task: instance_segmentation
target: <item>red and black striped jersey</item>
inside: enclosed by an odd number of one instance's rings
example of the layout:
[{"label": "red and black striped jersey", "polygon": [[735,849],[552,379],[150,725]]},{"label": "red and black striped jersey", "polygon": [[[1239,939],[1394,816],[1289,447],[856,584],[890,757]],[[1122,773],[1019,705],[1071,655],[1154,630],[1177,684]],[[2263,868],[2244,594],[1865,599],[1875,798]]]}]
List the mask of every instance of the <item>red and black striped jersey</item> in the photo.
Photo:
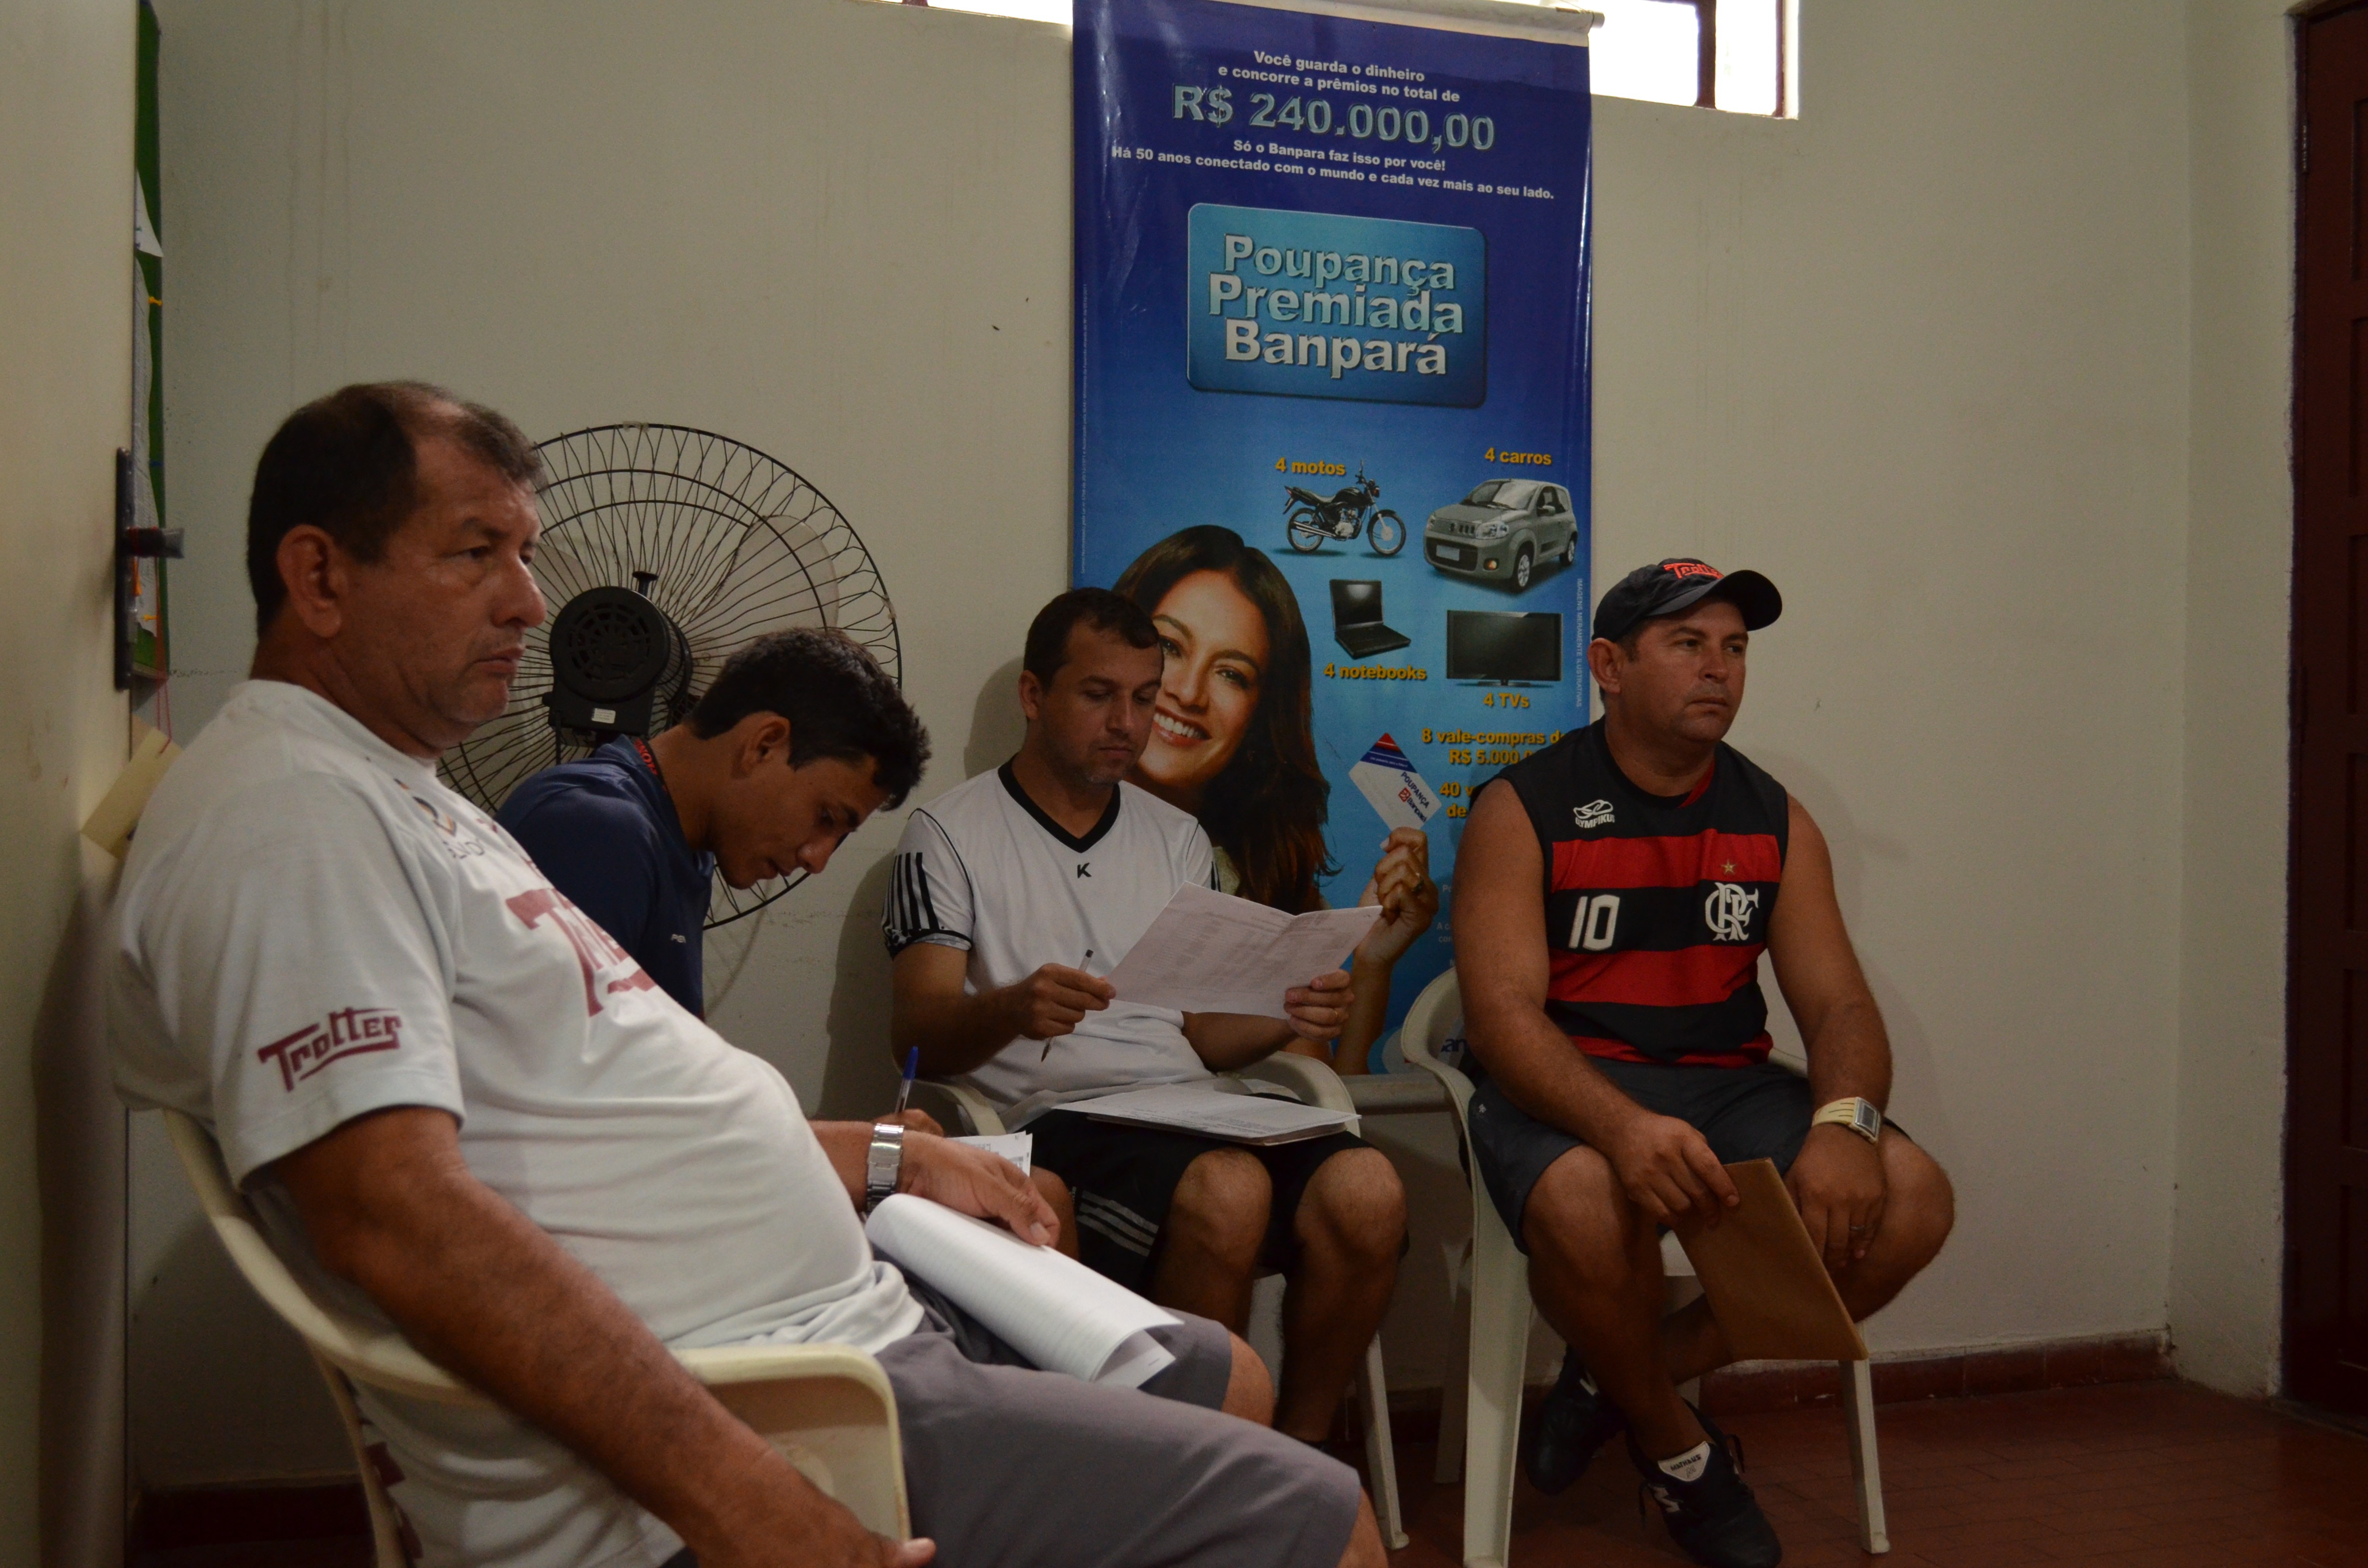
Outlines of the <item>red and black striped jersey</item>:
[{"label": "red and black striped jersey", "polygon": [[1788,847],[1789,798],[1782,784],[1723,743],[1705,778],[1684,798],[1643,792],[1615,766],[1600,721],[1502,772],[1525,807],[1543,852],[1545,915],[1551,968],[1546,1011],[1582,1051],[1592,1056],[1635,1062],[1726,1066],[1756,1064],[1768,1055],[1767,1005],[1757,974]]}]

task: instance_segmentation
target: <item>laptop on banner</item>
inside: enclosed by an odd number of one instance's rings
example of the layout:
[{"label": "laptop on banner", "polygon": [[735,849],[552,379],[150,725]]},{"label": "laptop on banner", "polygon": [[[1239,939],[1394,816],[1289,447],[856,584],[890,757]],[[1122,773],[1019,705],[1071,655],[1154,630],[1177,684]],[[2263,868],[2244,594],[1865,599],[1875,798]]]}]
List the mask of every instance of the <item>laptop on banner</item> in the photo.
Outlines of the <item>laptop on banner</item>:
[{"label": "laptop on banner", "polygon": [[1411,639],[1383,623],[1382,585],[1378,580],[1333,579],[1330,583],[1336,641],[1355,660],[1408,646]]}]

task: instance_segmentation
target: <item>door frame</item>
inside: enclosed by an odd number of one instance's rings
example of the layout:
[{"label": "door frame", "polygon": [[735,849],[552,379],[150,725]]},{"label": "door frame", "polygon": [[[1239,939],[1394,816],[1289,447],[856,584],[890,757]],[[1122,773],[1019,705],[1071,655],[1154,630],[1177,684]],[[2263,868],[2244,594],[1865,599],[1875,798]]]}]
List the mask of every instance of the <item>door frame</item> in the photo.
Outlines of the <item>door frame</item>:
[{"label": "door frame", "polygon": [[[2309,698],[2304,663],[2304,607],[2298,591],[2292,597],[2289,620],[2288,884],[2286,947],[2286,1113],[2281,1160],[2282,1273],[2278,1375],[2280,1393],[2293,1398],[2300,1256],[2293,1197],[2303,1184],[2295,1130],[2310,1119],[2302,1091],[2305,1079],[2294,1070],[2302,1048],[2303,881],[2298,874],[2303,852],[2303,738]],[[2305,335],[2303,330],[2305,244],[2304,214],[2311,27],[2348,12],[2368,9],[2368,0],[2315,0],[2288,11],[2294,85],[2290,151],[2294,196],[2289,434],[2290,575],[2297,586],[2307,565],[2304,554],[2304,413]]]}]

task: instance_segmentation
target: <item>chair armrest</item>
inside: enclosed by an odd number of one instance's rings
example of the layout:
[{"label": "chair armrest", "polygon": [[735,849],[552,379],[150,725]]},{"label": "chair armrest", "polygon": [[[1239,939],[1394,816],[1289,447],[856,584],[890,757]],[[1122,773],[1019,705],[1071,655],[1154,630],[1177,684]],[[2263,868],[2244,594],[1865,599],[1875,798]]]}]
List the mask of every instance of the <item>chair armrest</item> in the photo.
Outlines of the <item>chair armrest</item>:
[{"label": "chair armrest", "polygon": [[1444,1089],[1459,1125],[1468,1121],[1468,1107],[1475,1088],[1470,1079],[1458,1069],[1440,1061],[1429,1053],[1408,1051],[1405,1052],[1408,1062],[1433,1076]]},{"label": "chair armrest", "polygon": [[724,1405],[800,1469],[814,1483],[851,1510],[869,1530],[900,1540],[912,1534],[901,1465],[901,1442],[894,1391],[875,1358],[843,1345],[756,1345],[682,1349],[677,1357]]},{"label": "chair armrest", "polygon": [[951,1119],[939,1115],[939,1119],[954,1134],[1001,1135],[1007,1131],[999,1112],[984,1096],[972,1087],[948,1080],[916,1080],[916,1096],[934,1096],[938,1103],[950,1108],[954,1113]]},{"label": "chair armrest", "polygon": [[[1286,1051],[1281,1051],[1235,1071],[1230,1076],[1277,1085],[1288,1089],[1304,1104],[1356,1116],[1356,1108],[1344,1083],[1330,1067],[1311,1058]],[[1347,1129],[1353,1133],[1359,1131],[1360,1123],[1353,1119]]]},{"label": "chair armrest", "polygon": [[1385,1074],[1355,1075],[1342,1080],[1360,1114],[1400,1114],[1445,1111],[1452,1108],[1442,1085],[1433,1077],[1420,1073],[1401,1072]]}]

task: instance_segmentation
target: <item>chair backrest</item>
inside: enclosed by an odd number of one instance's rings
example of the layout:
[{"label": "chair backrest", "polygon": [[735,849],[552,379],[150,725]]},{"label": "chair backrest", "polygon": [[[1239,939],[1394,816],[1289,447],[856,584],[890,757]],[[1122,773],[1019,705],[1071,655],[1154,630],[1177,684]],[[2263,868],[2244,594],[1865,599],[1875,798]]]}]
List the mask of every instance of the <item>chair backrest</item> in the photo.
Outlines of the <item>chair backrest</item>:
[{"label": "chair backrest", "polygon": [[[876,1532],[902,1540],[911,1532],[893,1388],[876,1360],[859,1350],[834,1345],[751,1345],[683,1350],[677,1357],[724,1404]],[[315,1295],[287,1268],[264,1234],[254,1210],[231,1181],[218,1145],[203,1126],[186,1115],[166,1110],[166,1128],[202,1208],[245,1280],[303,1338],[323,1369],[361,1468],[381,1565],[403,1564],[397,1512],[370,1466],[359,1413],[336,1375],[431,1403],[487,1409],[498,1406],[425,1358],[398,1334],[353,1316]]]},{"label": "chair backrest", "polygon": [[352,1315],[318,1297],[291,1273],[269,1244],[251,1206],[233,1185],[214,1139],[199,1123],[180,1112],[163,1112],[169,1134],[202,1208],[243,1278],[265,1302],[302,1337],[314,1353],[357,1381],[431,1403],[489,1409],[492,1403],[426,1358],[398,1334]]}]

